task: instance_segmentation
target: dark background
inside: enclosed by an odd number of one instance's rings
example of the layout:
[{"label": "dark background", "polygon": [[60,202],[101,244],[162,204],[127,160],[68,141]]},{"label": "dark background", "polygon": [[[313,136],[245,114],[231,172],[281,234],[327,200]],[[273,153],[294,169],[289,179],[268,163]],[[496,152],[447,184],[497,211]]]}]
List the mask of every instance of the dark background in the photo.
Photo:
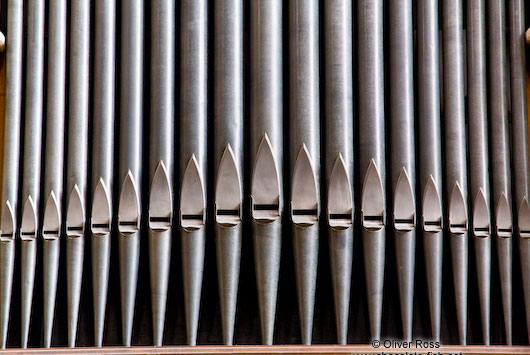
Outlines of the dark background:
[{"label": "dark background", "polygon": [[[260,344],[260,332],[253,259],[253,249],[248,211],[248,201],[245,201],[244,232],[235,337],[234,344]],[[301,342],[297,309],[292,243],[288,216],[284,216],[284,232],[275,339],[275,344],[296,344]],[[198,344],[222,344],[220,314],[217,287],[215,244],[210,207]],[[313,342],[330,344],[336,342],[336,336],[329,263],[327,228],[322,217]],[[368,343],[370,339],[365,288],[363,259],[359,225],[356,223],[353,272],[348,343]],[[179,231],[175,225],[164,344],[186,344],[182,285]],[[144,214],[133,339],[133,345],[152,345],[151,311],[149,284],[147,227]],[[382,339],[398,339],[402,336],[393,239],[389,230],[387,239]],[[112,243],[111,266],[104,345],[118,345],[122,343],[119,292],[118,247],[115,237]],[[422,238],[417,235],[413,338],[430,338],[430,323],[426,290]],[[444,245],[443,295],[442,302],[442,344],[458,344],[458,336],[449,244],[446,235]],[[92,278],[89,236],[87,235],[77,346],[93,346]],[[513,238],[513,344],[527,344],[526,328],[517,238]],[[468,344],[482,344],[482,338],[473,244],[470,237],[469,250]],[[491,344],[503,344],[505,340],[495,242],[492,241],[491,328]],[[65,241],[63,237],[53,342],[53,346],[65,346],[67,342],[65,251]],[[30,347],[40,347],[42,342],[42,241],[40,239],[30,335]],[[147,172],[148,152],[149,106],[150,2],[145,0],[145,5],[144,136],[144,164]],[[20,347],[20,254],[18,244],[8,343],[9,347]],[[288,149],[289,88],[288,83],[288,1],[284,0],[284,84],[285,150]],[[244,0],[245,82],[245,118],[249,117],[249,9],[251,0]],[[213,0],[209,0],[209,95],[213,96],[213,20]],[[175,135],[178,141],[179,83],[179,55],[175,59],[176,70]],[[176,53],[179,54],[180,1],[177,1],[176,30]],[[119,66],[120,21],[119,14],[122,0],[117,0],[118,17],[117,22],[117,66]],[[1,0],[0,27],[6,33],[6,0]],[[325,85],[323,47],[321,43],[321,94]],[[247,195],[251,163],[245,158],[245,186]],[[388,9],[385,2],[385,52],[388,47]],[[321,16],[320,36],[323,41],[323,5],[325,0],[320,0]],[[212,202],[213,178],[209,175],[209,207]],[[288,176],[290,168],[285,161],[285,188],[289,189]],[[148,196],[149,177],[144,177],[144,197]],[[92,0],[92,50],[94,37],[94,4]],[[359,196],[359,177],[356,173],[356,202]],[[116,180],[114,196],[116,206],[119,184]],[[116,104],[116,127],[118,132],[119,105]],[[325,130],[323,99],[321,112],[322,126]],[[387,168],[392,154],[387,144]],[[386,57],[386,85],[388,86],[388,57]],[[210,121],[209,138],[210,143],[214,133]],[[143,211],[147,211],[147,198],[143,198]],[[212,117],[213,107],[211,99],[208,116]],[[119,79],[115,99],[119,100]],[[248,152],[249,142],[246,133],[245,146]],[[387,118],[390,111],[388,100],[386,106]],[[356,63],[356,39],[353,53]],[[387,196],[391,189],[387,180]],[[285,190],[286,201],[291,192]],[[322,202],[326,197],[322,187]],[[247,134],[249,120],[245,119]],[[210,162],[209,171],[215,171]],[[119,139],[116,133],[116,148]]]}]

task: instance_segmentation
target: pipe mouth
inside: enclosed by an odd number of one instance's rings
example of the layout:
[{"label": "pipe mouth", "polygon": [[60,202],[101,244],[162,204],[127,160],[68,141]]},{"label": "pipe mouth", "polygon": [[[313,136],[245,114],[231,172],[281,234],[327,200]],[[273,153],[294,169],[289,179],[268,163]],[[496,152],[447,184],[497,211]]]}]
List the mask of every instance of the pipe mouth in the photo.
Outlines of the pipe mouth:
[{"label": "pipe mouth", "polygon": [[267,224],[272,223],[281,217],[281,191],[280,178],[271,142],[266,132],[261,141],[258,148],[254,164],[252,176],[251,191],[251,216],[258,224]]},{"label": "pipe mouth", "polygon": [[318,222],[319,218],[319,200],[317,182],[312,163],[312,159],[305,144],[302,144],[298,154],[293,172],[291,201],[290,206],[291,216],[292,222],[300,227],[308,227]]},{"label": "pipe mouth", "polygon": [[21,222],[20,235],[21,240],[26,241],[31,241],[36,239],[37,235],[37,216],[34,202],[32,196],[28,196],[24,205],[22,213],[22,218]]},{"label": "pipe mouth", "polygon": [[415,197],[413,192],[413,188],[405,167],[402,167],[401,171],[396,182],[394,192],[393,219],[394,229],[399,233],[404,233],[412,231],[415,227],[416,223],[416,216]]},{"label": "pipe mouth", "polygon": [[385,200],[382,182],[379,171],[374,159],[371,159],[364,176],[364,180],[362,188],[361,207],[361,219],[363,228],[370,231],[376,231],[382,229],[385,224]]},{"label": "pipe mouth", "polygon": [[124,235],[131,235],[140,230],[140,206],[139,197],[134,177],[129,170],[122,185],[118,209],[118,231]]},{"label": "pipe mouth", "polygon": [[442,213],[441,200],[438,188],[433,176],[431,174],[424,188],[422,211],[422,227],[424,232],[433,233],[438,233],[442,231],[443,227],[443,217]]},{"label": "pipe mouth", "polygon": [[94,236],[103,235],[110,233],[112,220],[111,199],[104,181],[101,177],[94,191],[94,195],[92,203],[92,214],[91,221],[90,225],[91,231]]},{"label": "pipe mouth", "polygon": [[489,205],[486,200],[484,192],[482,188],[480,188],[475,198],[473,206],[473,232],[475,236],[480,237],[489,237],[491,234],[491,227],[490,218]]},{"label": "pipe mouth", "polygon": [[206,203],[204,185],[198,162],[194,154],[192,154],[186,167],[182,180],[180,199],[180,209],[179,214],[181,227],[186,231],[190,232],[201,228],[205,225],[206,219]]},{"label": "pipe mouth", "polygon": [[229,143],[223,153],[218,170],[215,197],[215,222],[220,225],[227,228],[234,227],[241,223],[242,189],[240,175],[235,156]]},{"label": "pipe mouth", "polygon": [[151,230],[159,232],[167,231],[171,228],[172,224],[173,206],[172,191],[167,170],[163,161],[160,161],[153,175],[151,186],[149,204],[149,212],[148,225]]}]

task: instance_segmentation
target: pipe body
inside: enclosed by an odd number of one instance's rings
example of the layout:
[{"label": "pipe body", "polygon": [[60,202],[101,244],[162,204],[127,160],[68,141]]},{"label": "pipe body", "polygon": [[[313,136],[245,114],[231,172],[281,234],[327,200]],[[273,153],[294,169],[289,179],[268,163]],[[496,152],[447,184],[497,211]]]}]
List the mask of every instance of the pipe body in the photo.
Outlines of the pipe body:
[{"label": "pipe body", "polygon": [[[393,201],[394,236],[396,245],[396,257],[402,323],[403,339],[410,341],[412,337],[412,323],[415,257],[416,221],[416,204],[414,200],[416,185],[414,104],[414,67],[412,1],[408,0],[396,0],[390,2],[390,89],[390,119],[392,154],[391,167],[391,182]],[[412,222],[407,226],[402,226],[396,218],[399,209],[404,208],[404,199],[406,195],[402,195],[400,187],[408,184],[399,185],[403,171],[408,176],[410,196],[412,196]]]},{"label": "pipe body", "polygon": [[[272,345],[274,332],[280,264],[282,234],[283,194],[282,174],[283,170],[283,48],[282,37],[282,0],[265,0],[251,3],[251,44],[250,79],[251,84],[250,123],[250,161],[253,165],[250,197],[257,287],[259,304],[262,344]],[[257,207],[270,203],[275,206],[270,208],[270,212],[274,214],[274,218],[261,218]],[[263,176],[261,167],[271,163],[275,173],[266,179],[261,180],[257,173]],[[272,155],[272,162],[265,162],[266,139],[269,139]],[[261,195],[261,191],[271,191],[270,200]]]},{"label": "pipe body", "polygon": [[[149,161],[151,181],[151,198],[149,208],[149,227],[151,292],[153,323],[153,341],[156,346],[162,345],[166,312],[167,294],[171,254],[173,209],[173,201],[172,197],[173,185],[174,157],[174,122],[175,118],[174,109],[175,96],[174,92],[175,22],[175,5],[173,0],[156,0],[152,2],[151,18],[151,67],[150,144]],[[154,198],[158,191],[168,191],[168,204],[163,205],[164,198]],[[156,180],[157,169],[162,169],[166,167],[165,178]],[[162,224],[155,222],[163,218],[169,218],[169,223]]]},{"label": "pipe body", "polygon": [[467,148],[465,118],[464,66],[463,7],[462,0],[444,0],[443,5],[443,24],[444,106],[445,140],[445,171],[447,212],[449,216],[448,225],[450,239],[458,330],[460,344],[464,346],[467,342],[467,312],[468,256],[467,171]]},{"label": "pipe body", "polygon": [[[201,215],[200,224],[193,228],[187,228],[183,218],[182,207],[179,218],[181,241],[184,299],[186,318],[187,344],[196,346],[197,338],[204,263],[206,232],[205,219],[206,215],[207,177],[207,134],[208,130],[207,107],[208,87],[207,83],[208,71],[208,8],[206,0],[182,0],[181,5],[181,46],[180,55],[181,59],[180,76],[180,151],[179,184],[181,188],[181,200],[185,195],[183,190],[189,185],[184,185],[184,180],[189,162],[195,157],[201,190],[192,196],[202,208],[197,209]],[[183,206],[185,201],[183,199],[180,206]]]},{"label": "pipe body", "polygon": [[469,189],[471,205],[470,214],[470,226],[473,233],[481,315],[483,343],[489,346],[490,338],[490,304],[491,272],[491,240],[490,199],[488,138],[487,78],[485,37],[486,37],[485,0],[467,0],[467,13],[468,93],[468,102],[469,172],[470,183]]},{"label": "pipe body", "polygon": [[[101,347],[103,343],[103,339],[108,287],[112,225],[113,219],[112,198],[114,183],[114,145],[115,101],[116,29],[116,0],[98,0],[94,3],[95,7],[94,83],[92,166],[92,197],[91,242],[92,264],[92,276],[94,319],[94,341],[96,346]],[[99,215],[99,211],[108,211],[99,206],[109,206],[108,213]],[[101,184],[101,190],[108,193],[98,194],[98,184]]]},{"label": "pipe body", "polygon": [[[325,50],[325,108],[325,159],[324,167],[327,191],[328,234],[329,238],[330,256],[337,336],[337,342],[342,345],[347,343],[353,252],[353,193],[354,189],[353,134],[353,48],[352,43],[353,33],[352,0],[334,0],[325,2],[324,14]],[[344,209],[336,207],[340,199],[334,198],[333,189],[339,189],[338,178],[334,178],[333,170],[336,164],[343,164],[347,182],[344,187],[340,189],[342,194],[346,196]],[[350,216],[344,221],[338,222],[338,211]]]},{"label": "pipe body", "polygon": [[529,163],[528,125],[526,91],[525,19],[525,10],[524,1],[518,0],[508,0],[509,45],[511,84],[512,141],[512,163],[514,187],[514,220],[519,238],[519,250],[521,258],[521,270],[523,277],[523,284],[528,338],[530,342],[530,266],[529,262],[530,250],[530,215],[529,198],[530,172]]},{"label": "pipe body", "polygon": [[[223,334],[224,345],[232,345],[233,342],[240,262],[242,230],[241,220],[243,156],[243,5],[241,0],[215,0],[214,5],[215,22],[214,57],[214,162],[216,188],[214,207],[216,218],[215,228],[216,232],[216,245],[218,272],[218,281],[220,297]],[[235,217],[233,223],[223,223],[219,211],[230,210]],[[228,191],[232,189],[235,193],[234,201],[225,205],[222,191]],[[221,178],[220,170],[226,166],[228,175],[235,178],[227,181]],[[226,157],[228,165],[223,165],[223,157]]]},{"label": "pipe body", "polygon": [[[44,194],[46,201],[43,224],[43,264],[44,308],[43,343],[44,347],[50,347],[52,336],[58,278],[60,237],[62,233],[63,207],[62,208],[63,194],[65,121],[66,101],[66,43],[67,21],[67,1],[54,1],[49,4],[48,52],[47,103],[46,124]],[[56,215],[57,219],[51,218],[52,215]]]},{"label": "pipe body", "polygon": [[118,218],[120,266],[120,281],[122,324],[122,341],[125,346],[130,346],[131,342],[138,272],[141,216],[142,186],[142,150],[143,94],[143,63],[144,21],[144,2],[139,0],[122,2],[121,11],[121,53],[127,54],[121,56],[120,86],[120,108],[119,181],[121,185]]},{"label": "pipe body", "polygon": [[3,147],[1,201],[0,268],[0,346],[3,350],[6,346],[11,300],[14,266],[15,250],[15,239],[17,232],[17,220],[19,185],[20,144],[21,126],[22,87],[23,49],[23,0],[8,0],[7,5],[7,25],[9,29],[6,40],[10,43],[6,51],[6,82]]},{"label": "pipe body", "polygon": [[[442,202],[441,198],[442,188],[442,171],[440,109],[439,60],[438,15],[438,1],[418,1],[418,89],[419,149],[420,174],[419,179],[421,195],[421,220],[424,242],[425,262],[431,323],[432,336],[436,342],[440,340],[442,257],[443,248],[442,215]],[[428,226],[425,221],[434,223]]]},{"label": "pipe body", "polygon": [[24,144],[22,182],[22,200],[24,204],[21,222],[21,284],[21,341],[23,349],[27,347],[34,287],[37,240],[40,213],[38,208],[40,202],[41,166],[41,149],[43,122],[44,56],[44,36],[45,4],[41,1],[28,1],[28,24],[27,37],[25,113]]},{"label": "pipe body", "polygon": [[[289,7],[290,44],[289,51],[290,89],[290,129],[291,213],[298,305],[302,343],[310,344],[312,340],[313,321],[318,257],[320,198],[320,105],[319,90],[320,86],[319,75],[319,5],[317,0],[290,0]],[[297,223],[298,213],[302,217]]]},{"label": "pipe body", "polygon": [[[370,189],[370,185],[378,184],[378,193],[382,198],[379,206],[374,206],[382,213],[376,216],[378,224],[372,227],[370,223],[372,216],[369,212],[369,205],[374,201],[367,201],[361,204],[361,208],[363,228],[363,247],[365,259],[365,267],[371,335],[372,339],[380,339],[385,255],[385,156],[384,97],[384,67],[383,44],[383,1],[361,0],[358,7],[359,43],[359,131],[363,133],[359,135],[359,147],[360,173],[363,181],[362,195]],[[370,173],[373,167],[377,172],[377,178]]]}]

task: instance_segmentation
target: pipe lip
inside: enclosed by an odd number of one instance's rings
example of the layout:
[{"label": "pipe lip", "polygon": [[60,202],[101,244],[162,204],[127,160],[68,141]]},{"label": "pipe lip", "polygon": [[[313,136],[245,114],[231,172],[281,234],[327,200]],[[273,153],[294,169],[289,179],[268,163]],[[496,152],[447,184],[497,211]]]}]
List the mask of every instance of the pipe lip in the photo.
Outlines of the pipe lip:
[{"label": "pipe lip", "polygon": [[480,237],[489,237],[491,234],[491,227],[489,205],[486,199],[484,191],[481,187],[476,195],[473,206],[473,231],[475,236]]},{"label": "pipe lip", "polygon": [[339,153],[336,159],[329,178],[328,188],[327,218],[329,227],[336,230],[345,230],[353,225],[353,196],[351,188],[350,178],[344,161],[341,153]]},{"label": "pipe lip", "polygon": [[85,211],[83,199],[81,193],[77,184],[75,184],[70,194],[68,203],[66,221],[66,235],[69,237],[80,237],[84,235],[85,227]]},{"label": "pipe lip", "polygon": [[363,228],[368,231],[374,231],[381,230],[385,225],[385,200],[383,187],[380,174],[374,159],[371,159],[364,176],[364,180],[362,189],[361,206],[361,219]]},{"label": "pipe lip", "polygon": [[141,214],[139,197],[136,183],[131,171],[129,170],[123,181],[118,208],[118,231],[125,236],[134,234],[140,230],[140,218]]},{"label": "pipe lip", "polygon": [[222,156],[219,166],[218,171],[215,195],[215,222],[224,227],[234,227],[241,223],[242,219],[241,206],[242,208],[242,189],[240,175],[233,150],[228,143]]},{"label": "pipe lip", "polygon": [[151,185],[148,216],[148,225],[151,230],[158,232],[162,232],[170,229],[172,225],[173,207],[173,201],[171,185],[167,171],[164,163],[161,159],[154,173]]},{"label": "pipe lip", "polygon": [[468,226],[467,208],[463,192],[458,182],[455,182],[450,196],[449,207],[449,219],[448,217],[449,230],[452,234],[461,235],[467,232]]},{"label": "pipe lip", "polygon": [[26,200],[23,210],[20,231],[20,236],[21,240],[26,241],[31,241],[36,239],[37,235],[37,214],[32,196],[30,195]]},{"label": "pipe lip", "polygon": [[16,226],[16,221],[15,216],[11,202],[7,200],[3,209],[0,228],[1,228],[0,237],[0,242],[7,242],[15,240]]},{"label": "pipe lip", "polygon": [[104,180],[100,178],[94,192],[94,196],[92,204],[91,230],[93,235],[98,236],[102,236],[110,233],[112,224],[112,209],[111,198]]},{"label": "pipe lip", "polygon": [[415,198],[411,182],[405,167],[402,168],[395,186],[394,195],[393,218],[394,229],[400,233],[405,233],[413,230],[416,225],[416,213]]},{"label": "pipe lip", "polygon": [[59,207],[54,191],[51,191],[49,196],[47,200],[44,212],[43,224],[42,229],[42,236],[44,240],[54,240],[60,238],[61,224],[60,211]]},{"label": "pipe lip", "polygon": [[497,202],[495,225],[497,236],[501,238],[508,238],[512,237],[513,233],[512,214],[511,210],[506,194],[502,193],[499,198]]},{"label": "pipe lip", "polygon": [[206,206],[205,189],[203,180],[197,160],[193,153],[189,160],[183,175],[180,196],[180,205],[179,218],[181,227],[186,231],[191,232],[203,228],[206,222]]},{"label": "pipe lip", "polygon": [[431,174],[424,188],[422,211],[422,225],[423,231],[433,233],[437,233],[442,231],[443,227],[443,218],[442,211],[441,200],[438,188],[433,176]]},{"label": "pipe lip", "polygon": [[521,202],[518,211],[518,229],[520,237],[525,238],[530,238],[530,207],[526,195]]},{"label": "pipe lip", "polygon": [[292,185],[292,192],[290,206],[291,219],[294,224],[302,227],[311,226],[319,221],[320,208],[316,176],[314,171],[311,156],[304,142],[298,154],[293,172]]}]

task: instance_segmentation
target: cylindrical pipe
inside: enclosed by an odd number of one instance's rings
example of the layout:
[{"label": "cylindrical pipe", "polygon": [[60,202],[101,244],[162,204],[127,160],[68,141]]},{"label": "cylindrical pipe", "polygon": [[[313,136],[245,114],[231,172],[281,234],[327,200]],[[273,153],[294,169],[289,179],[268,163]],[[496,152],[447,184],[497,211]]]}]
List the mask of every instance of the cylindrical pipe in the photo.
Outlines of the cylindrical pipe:
[{"label": "cylindrical pipe", "polygon": [[524,1],[518,0],[508,0],[509,33],[510,33],[509,41],[511,84],[512,142],[512,164],[514,184],[514,219],[520,239],[519,247],[521,256],[521,270],[523,277],[524,298],[525,302],[528,338],[530,341],[530,267],[527,262],[530,251],[530,210],[528,198],[530,181],[528,130],[526,90],[525,24],[525,14]]},{"label": "cylindrical pipe", "polygon": [[124,345],[130,346],[131,342],[139,258],[142,182],[142,151],[143,73],[144,10],[144,2],[139,0],[123,1],[121,8],[121,40],[120,105],[120,119],[119,182],[121,186],[118,218],[120,258],[120,282],[122,322],[122,340]]},{"label": "cylindrical pipe", "polygon": [[[223,340],[226,345],[231,345],[233,341],[236,305],[239,276],[242,230],[241,222],[243,155],[243,14],[243,5],[241,0],[215,0],[214,5],[214,13],[215,19],[214,30],[215,36],[214,43],[214,162],[216,187],[215,198],[216,238],[219,287],[223,334]],[[234,217],[233,221],[227,223],[223,222],[227,216]],[[232,197],[227,194],[231,191],[235,192]]]},{"label": "cylindrical pipe", "polygon": [[498,257],[501,285],[506,343],[511,344],[512,333],[511,322],[511,293],[511,248],[513,228],[512,217],[511,178],[508,115],[508,90],[507,85],[508,79],[506,58],[505,19],[505,0],[490,0],[488,4],[489,82],[491,149],[492,187],[492,199],[498,250]]},{"label": "cylindrical pipe", "polygon": [[90,27],[90,0],[80,0],[71,3],[70,54],[68,143],[67,166],[67,185],[68,203],[66,221],[66,226],[67,293],[68,329],[68,343],[69,347],[75,347],[77,333],[83,269],[84,244],[87,186],[89,105]]},{"label": "cylindrical pipe", "polygon": [[[149,226],[151,291],[153,326],[153,341],[156,346],[162,345],[166,312],[167,294],[171,253],[173,210],[173,201],[172,197],[173,185],[174,157],[174,104],[175,96],[174,92],[175,22],[175,3],[171,0],[156,0],[151,2],[151,50],[150,129],[149,176],[152,177],[151,184],[149,211]],[[153,198],[159,195],[163,190],[165,198]],[[159,223],[163,219],[170,219],[165,223]]]},{"label": "cylindrical pipe", "polygon": [[358,22],[359,36],[359,112],[359,156],[362,187],[362,196],[369,196],[373,192],[382,198],[376,200],[362,198],[361,208],[363,231],[363,244],[371,335],[372,339],[380,339],[382,308],[385,252],[385,159],[384,94],[383,20],[383,1],[361,0],[359,4]]},{"label": "cylindrical pipe", "polygon": [[[351,281],[353,246],[353,193],[354,189],[353,140],[353,50],[352,41],[353,35],[352,0],[333,0],[325,2],[324,14],[325,50],[325,119],[325,152],[324,169],[327,191],[327,215],[333,290],[334,294],[335,318],[338,344],[346,344],[348,327]],[[345,183],[341,185],[339,170],[345,172],[343,176]],[[341,203],[342,199],[336,198],[335,191],[344,197],[344,207]]]},{"label": "cylindrical pipe", "polygon": [[312,337],[318,254],[320,199],[320,133],[319,60],[319,2],[315,0],[290,0],[289,11],[290,44],[289,49],[290,89],[290,127],[291,214],[298,300],[298,306],[302,339],[303,344],[311,344]]},{"label": "cylindrical pipe", "polygon": [[[412,4],[412,0],[392,0],[390,4],[390,96],[390,118],[392,157],[391,162],[391,184],[393,200],[393,224],[396,243],[396,254],[402,323],[403,339],[410,341],[412,337],[412,322],[415,258],[416,221],[415,198],[416,175],[415,156],[414,116],[414,79],[413,66],[414,62]],[[397,217],[400,209],[403,209],[409,197],[411,202],[408,217],[410,223],[402,224]],[[402,179],[407,175],[409,183]]]},{"label": "cylindrical pipe", "polygon": [[467,337],[467,310],[468,238],[467,227],[468,223],[467,202],[467,150],[465,116],[464,67],[463,5],[461,0],[444,0],[443,5],[443,33],[444,97],[445,149],[445,169],[447,212],[449,216],[448,223],[452,255],[453,277],[459,339],[461,345],[465,345]]},{"label": "cylindrical pipe", "polygon": [[438,1],[423,1],[418,1],[418,91],[419,147],[421,206],[421,221],[424,238],[426,270],[432,334],[433,338],[438,341],[440,337],[441,304],[442,248],[443,244],[442,233],[442,201],[441,197],[442,179],[442,169],[440,115],[439,55],[438,22]]},{"label": "cylindrical pipe", "polygon": [[[94,340],[96,346],[102,346],[107,298],[110,257],[111,234],[113,217],[112,208],[113,204],[112,194],[114,183],[114,145],[115,79],[116,9],[116,0],[96,0],[95,5],[95,22],[94,69],[92,156],[92,190],[91,199],[92,203],[91,236],[92,273],[94,319]],[[100,207],[108,205],[108,209]]]},{"label": "cylindrical pipe", "polygon": [[[251,52],[250,69],[251,94],[250,113],[250,161],[252,165],[251,204],[255,262],[261,327],[262,344],[272,345],[276,312],[282,233],[283,193],[283,85],[282,0],[266,0],[251,2],[250,39]],[[270,218],[262,215],[266,205],[270,205],[267,212],[272,213]],[[266,165],[270,175],[261,173]],[[270,148],[271,155],[265,152]],[[261,193],[268,190],[267,196]]]},{"label": "cylindrical pipe", "polygon": [[44,212],[43,227],[43,275],[44,299],[43,303],[44,313],[44,323],[43,327],[44,347],[51,347],[58,275],[59,257],[59,251],[63,208],[62,204],[63,198],[64,151],[66,96],[66,43],[67,21],[67,0],[49,2],[48,57],[47,107],[45,155],[44,197],[47,203]]},{"label": "cylindrical pipe", "polygon": [[0,266],[0,346],[3,350],[6,346],[11,300],[14,265],[14,250],[17,227],[17,218],[19,185],[20,147],[21,120],[23,49],[23,0],[7,0],[7,26],[9,30],[7,34],[8,47],[6,53],[6,82],[4,128],[3,142],[1,203]]},{"label": "cylindrical pipe", "polygon": [[[184,294],[186,319],[187,341],[188,345],[196,345],[197,337],[203,274],[206,233],[205,219],[206,215],[207,177],[207,114],[208,20],[208,11],[207,0],[182,0],[181,5],[181,47],[180,56],[181,60],[180,77],[180,154],[179,185],[181,189],[181,202],[180,225]],[[192,200],[197,201],[198,209],[189,212],[197,212],[200,216],[198,224],[188,228],[186,222],[183,206],[190,201],[185,199],[190,184],[185,184],[187,173],[187,167],[191,161],[189,177],[193,175],[191,167],[196,167],[199,191],[191,196]]]},{"label": "cylindrical pipe", "polygon": [[467,44],[468,100],[469,168],[470,185],[469,189],[471,205],[470,214],[471,225],[473,231],[481,316],[483,343],[489,346],[490,338],[490,326],[491,244],[490,197],[488,150],[488,126],[486,48],[485,4],[485,0],[467,0]]},{"label": "cylindrical pipe", "polygon": [[27,58],[26,66],[25,123],[22,186],[22,200],[24,204],[21,222],[21,253],[22,265],[21,269],[22,275],[21,298],[21,339],[22,347],[27,348],[32,303],[36,256],[36,248],[40,213],[38,208],[40,202],[41,166],[41,151],[43,116],[44,66],[44,48],[45,4],[41,1],[28,1]]}]

